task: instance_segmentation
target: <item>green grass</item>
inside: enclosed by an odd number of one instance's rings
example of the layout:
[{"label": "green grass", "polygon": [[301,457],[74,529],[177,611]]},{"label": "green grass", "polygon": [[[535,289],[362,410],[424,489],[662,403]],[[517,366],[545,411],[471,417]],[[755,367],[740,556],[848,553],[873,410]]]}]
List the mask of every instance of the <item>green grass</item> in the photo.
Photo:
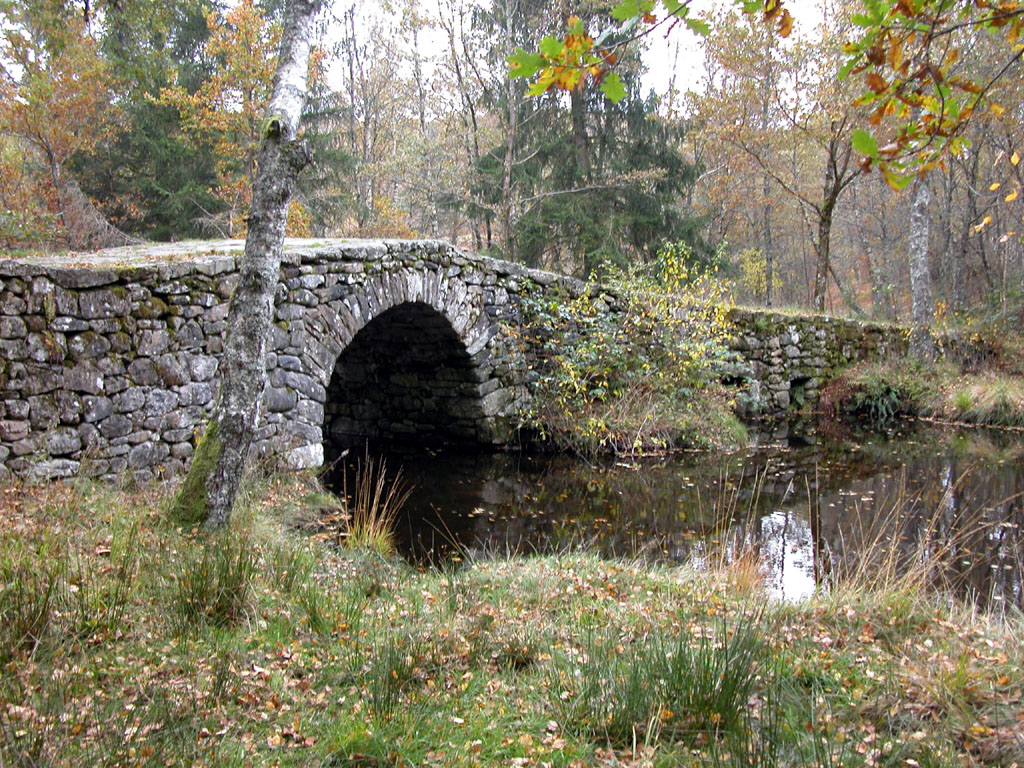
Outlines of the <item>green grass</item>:
[{"label": "green grass", "polygon": [[829,384],[823,396],[825,401],[834,403],[841,414],[872,427],[887,427],[900,417],[927,417],[955,423],[1014,428],[1024,427],[1024,379],[1018,376],[991,370],[979,373],[962,373],[950,364],[923,365],[905,361],[863,363],[853,367]]},{"label": "green grass", "polygon": [[952,397],[947,397],[936,411],[950,419],[963,422],[996,426],[1024,427],[1024,379],[994,374],[977,376],[963,383],[953,392]]},{"label": "green grass", "polygon": [[926,579],[873,586],[868,578],[799,606],[767,604],[749,562],[704,573],[576,553],[518,559],[493,558],[442,571],[421,571],[371,551],[334,546],[295,531],[294,521],[324,500],[302,476],[278,476],[250,481],[229,531],[213,536],[176,528],[164,519],[168,491],[147,488],[121,492],[86,484],[0,488],[4,524],[0,542],[0,766],[544,766],[803,766],[1010,765],[1023,763],[1024,627],[1019,616],[986,616],[959,607],[926,589]]}]

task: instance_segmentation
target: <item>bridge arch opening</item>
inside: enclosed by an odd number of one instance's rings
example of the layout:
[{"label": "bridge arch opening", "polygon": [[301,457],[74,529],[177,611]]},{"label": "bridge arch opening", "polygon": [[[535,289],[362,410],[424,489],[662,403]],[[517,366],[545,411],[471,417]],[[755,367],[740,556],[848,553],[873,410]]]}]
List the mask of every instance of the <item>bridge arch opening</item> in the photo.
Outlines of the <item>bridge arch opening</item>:
[{"label": "bridge arch opening", "polygon": [[347,449],[361,448],[367,443],[382,445],[475,445],[484,442],[484,419],[476,368],[471,356],[445,316],[425,302],[405,302],[389,309],[366,324],[338,356],[327,390],[325,407],[324,458],[329,466]]}]

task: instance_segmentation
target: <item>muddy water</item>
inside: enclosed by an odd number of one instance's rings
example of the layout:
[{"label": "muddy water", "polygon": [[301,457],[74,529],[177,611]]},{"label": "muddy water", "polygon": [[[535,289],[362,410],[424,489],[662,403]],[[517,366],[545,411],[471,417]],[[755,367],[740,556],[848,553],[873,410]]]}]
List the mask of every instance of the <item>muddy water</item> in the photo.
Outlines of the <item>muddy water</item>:
[{"label": "muddy water", "polygon": [[776,597],[796,601],[858,569],[870,579],[925,563],[930,577],[979,602],[1024,606],[1022,591],[1024,462],[1024,435],[917,427],[885,435],[849,434],[762,437],[756,448],[725,455],[690,453],[654,460],[623,460],[589,463],[565,456],[445,453],[389,456],[389,469],[399,466],[414,490],[401,515],[396,529],[405,555],[420,562],[494,554],[544,552],[572,547],[591,548],[607,556],[641,557],[700,566],[756,553],[769,591]]}]

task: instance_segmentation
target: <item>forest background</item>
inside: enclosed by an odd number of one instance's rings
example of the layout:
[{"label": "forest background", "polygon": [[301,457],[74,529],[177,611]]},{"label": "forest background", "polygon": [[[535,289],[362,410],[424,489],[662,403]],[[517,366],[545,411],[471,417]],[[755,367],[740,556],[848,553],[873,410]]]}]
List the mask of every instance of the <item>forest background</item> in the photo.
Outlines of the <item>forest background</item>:
[{"label": "forest background", "polygon": [[[403,0],[377,4],[334,3],[324,20],[304,125],[316,162],[303,178],[288,219],[291,236],[440,237],[475,251],[585,277],[611,265],[652,261],[666,243],[685,245],[694,270],[716,269],[731,278],[737,302],[819,308],[893,320],[907,320],[912,312],[908,252],[912,189],[894,190],[878,171],[863,172],[853,134],[872,120],[860,78],[839,79],[843,43],[858,35],[850,20],[859,3],[824,2],[796,35],[784,40],[761,18],[711,9],[710,33],[701,40],[700,75],[684,87],[671,78],[657,94],[642,80],[644,46],[660,43],[660,33],[637,41],[616,65],[626,96],[614,104],[595,88],[528,96],[529,82],[508,78],[508,55],[550,34],[563,35],[569,12],[582,15],[588,28],[601,28],[615,3],[524,0]],[[122,0],[0,0],[0,248],[15,251],[90,249],[136,241],[243,236],[263,110],[269,94],[283,6],[281,1],[127,3]],[[995,78],[986,112],[973,117],[950,154],[926,176],[931,192],[928,258],[938,315],[1015,299],[1024,287],[1019,154],[1024,98],[1019,67],[997,79],[1006,62],[1006,42],[965,27],[953,68],[978,83]]]}]

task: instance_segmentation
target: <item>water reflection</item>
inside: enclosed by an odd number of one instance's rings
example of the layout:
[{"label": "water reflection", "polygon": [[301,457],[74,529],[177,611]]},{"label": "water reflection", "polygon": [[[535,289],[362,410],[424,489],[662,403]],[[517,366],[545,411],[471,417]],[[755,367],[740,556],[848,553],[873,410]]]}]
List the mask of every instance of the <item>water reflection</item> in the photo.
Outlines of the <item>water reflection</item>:
[{"label": "water reflection", "polygon": [[642,556],[702,567],[710,561],[752,553],[759,556],[769,592],[790,601],[811,595],[818,585],[855,572],[875,579],[926,563],[942,563],[927,573],[966,598],[1024,606],[1021,587],[1021,539],[1024,442],[1014,435],[920,429],[908,434],[885,436],[842,435],[776,439],[751,450],[727,455],[685,454],[655,461],[585,463],[570,457],[436,453],[425,456],[388,458],[417,487],[400,518],[397,530],[404,553],[419,562],[456,556],[532,552],[586,546],[608,556]]}]

